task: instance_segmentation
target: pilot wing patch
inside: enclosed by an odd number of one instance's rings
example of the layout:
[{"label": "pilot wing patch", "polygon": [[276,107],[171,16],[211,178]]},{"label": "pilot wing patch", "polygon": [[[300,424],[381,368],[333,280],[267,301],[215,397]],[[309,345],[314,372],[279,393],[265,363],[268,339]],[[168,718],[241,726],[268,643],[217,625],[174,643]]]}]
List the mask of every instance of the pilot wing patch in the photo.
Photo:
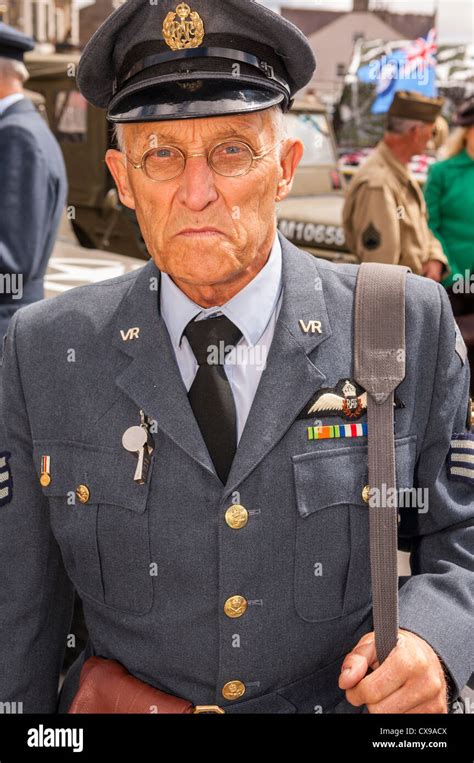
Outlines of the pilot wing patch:
[{"label": "pilot wing patch", "polygon": [[8,461],[12,453],[5,451],[0,453],[0,506],[6,505],[11,501],[12,495],[12,480],[11,469]]},{"label": "pilot wing patch", "polygon": [[[367,392],[353,380],[345,378],[338,381],[334,388],[321,388],[304,407],[297,419],[316,419],[322,416],[336,416],[352,422],[358,419],[367,411]],[[404,404],[395,396],[395,408],[405,408]]]},{"label": "pilot wing patch", "polygon": [[317,418],[321,416],[336,416],[341,417],[347,420],[354,420],[359,418],[366,411],[367,405],[367,393],[360,386],[350,379],[343,379],[338,381],[334,388],[323,388],[319,390],[304,408],[298,417],[300,419]]}]

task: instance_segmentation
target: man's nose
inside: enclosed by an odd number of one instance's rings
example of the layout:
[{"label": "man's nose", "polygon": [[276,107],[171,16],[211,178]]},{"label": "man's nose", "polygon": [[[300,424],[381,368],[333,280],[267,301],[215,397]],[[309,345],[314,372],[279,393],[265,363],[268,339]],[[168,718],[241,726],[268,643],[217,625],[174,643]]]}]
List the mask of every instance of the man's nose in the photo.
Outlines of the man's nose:
[{"label": "man's nose", "polygon": [[203,209],[218,198],[214,174],[208,163],[206,156],[200,155],[189,155],[185,167],[180,179],[179,200],[189,208],[195,211],[199,211]]}]

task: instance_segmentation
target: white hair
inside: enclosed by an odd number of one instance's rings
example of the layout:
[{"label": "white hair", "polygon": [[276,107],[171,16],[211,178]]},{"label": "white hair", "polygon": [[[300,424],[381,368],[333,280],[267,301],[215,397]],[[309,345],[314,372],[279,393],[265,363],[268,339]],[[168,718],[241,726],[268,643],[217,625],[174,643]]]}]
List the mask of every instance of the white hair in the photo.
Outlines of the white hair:
[{"label": "white hair", "polygon": [[386,131],[392,133],[402,135],[407,134],[412,128],[425,125],[426,123],[420,120],[410,119],[399,117],[395,117],[389,116]]},{"label": "white hair", "polygon": [[[277,138],[281,138],[283,140],[287,135],[287,123],[283,112],[279,105],[277,105],[265,110],[266,111],[271,112],[274,130]],[[118,148],[121,152],[125,153],[126,149],[125,136],[125,132],[123,123],[117,123],[114,127],[113,136]]]},{"label": "white hair", "polygon": [[8,58],[0,57],[0,79],[10,82],[16,80],[23,84],[30,77],[27,69],[23,62]]}]

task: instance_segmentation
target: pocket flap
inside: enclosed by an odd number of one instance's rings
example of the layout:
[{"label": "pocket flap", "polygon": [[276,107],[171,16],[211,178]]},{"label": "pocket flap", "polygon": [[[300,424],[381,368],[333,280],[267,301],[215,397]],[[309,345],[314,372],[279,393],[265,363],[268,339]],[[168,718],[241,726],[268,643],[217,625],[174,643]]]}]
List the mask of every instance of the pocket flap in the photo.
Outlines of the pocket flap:
[{"label": "pocket flap", "polygon": [[[355,444],[348,446],[340,446],[292,456],[297,504],[300,515],[304,517],[318,510],[338,505],[369,505],[362,499],[362,490],[368,482],[368,445]],[[412,486],[416,451],[416,434],[407,437],[396,439],[395,443],[397,488],[408,488]]]},{"label": "pocket flap", "polygon": [[137,512],[143,512],[146,508],[148,489],[151,477],[152,463],[149,470],[146,483],[141,486],[133,480],[137,463],[136,457],[127,451],[119,452],[115,449],[71,441],[33,440],[33,447],[35,466],[39,478],[41,474],[42,456],[49,456],[51,483],[46,486],[41,486],[45,496],[66,496],[74,493],[79,485],[85,485],[90,493],[87,503],[94,504],[100,503],[118,505]]}]

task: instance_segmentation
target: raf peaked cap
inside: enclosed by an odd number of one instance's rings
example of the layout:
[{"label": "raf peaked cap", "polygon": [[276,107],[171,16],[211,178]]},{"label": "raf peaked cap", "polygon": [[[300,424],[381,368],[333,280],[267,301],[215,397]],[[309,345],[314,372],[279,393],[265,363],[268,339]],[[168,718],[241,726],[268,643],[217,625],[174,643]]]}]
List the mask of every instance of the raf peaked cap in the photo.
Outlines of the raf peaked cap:
[{"label": "raf peaked cap", "polygon": [[86,99],[97,107],[107,109],[107,118],[113,122],[140,122],[203,117],[256,111],[280,104],[284,111],[288,109],[295,94],[311,80],[316,64],[310,45],[301,31],[285,19],[253,0],[191,0],[190,5],[170,0],[128,0],[105,20],[86,45],[77,72],[78,87]]},{"label": "raf peaked cap", "polygon": [[436,118],[440,115],[444,100],[442,97],[436,98],[425,96],[417,92],[411,91],[397,91],[391,105],[388,113],[389,117],[394,117],[415,120],[430,123],[435,122]]},{"label": "raf peaked cap", "polygon": [[16,29],[0,21],[0,57],[5,58],[9,58],[23,62],[23,57],[26,51],[33,50],[35,44],[33,39],[25,35]]}]

